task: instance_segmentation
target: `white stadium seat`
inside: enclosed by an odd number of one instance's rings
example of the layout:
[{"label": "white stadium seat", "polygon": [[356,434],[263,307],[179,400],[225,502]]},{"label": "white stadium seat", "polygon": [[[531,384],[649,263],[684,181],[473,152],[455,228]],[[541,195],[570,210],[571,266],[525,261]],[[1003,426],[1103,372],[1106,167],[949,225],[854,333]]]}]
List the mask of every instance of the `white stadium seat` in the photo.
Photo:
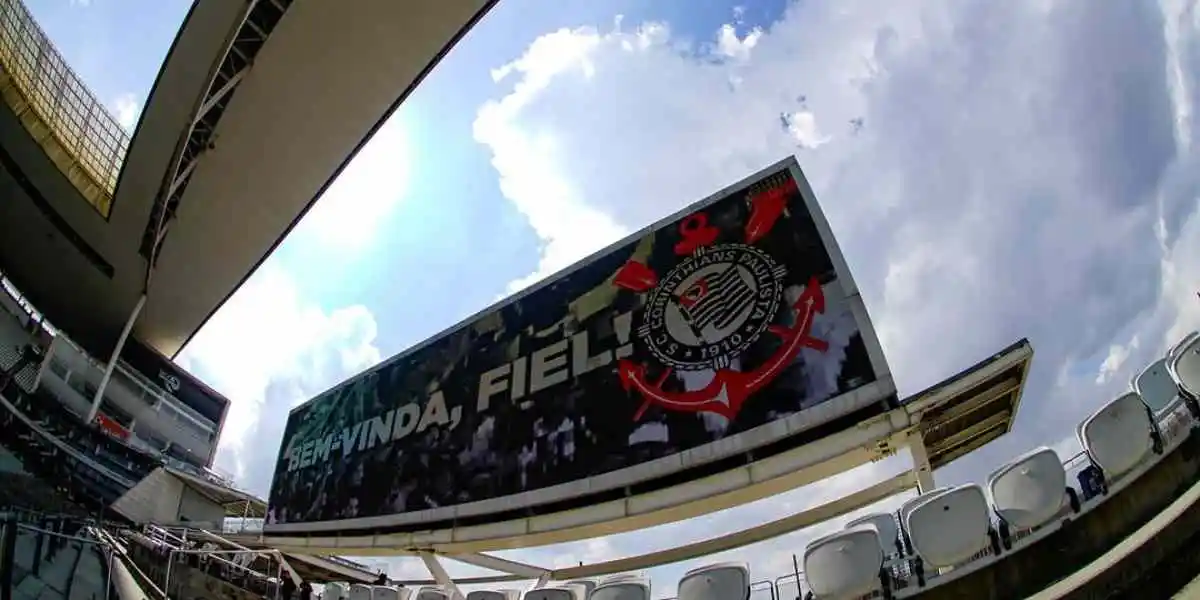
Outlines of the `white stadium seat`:
[{"label": "white stadium seat", "polygon": [[386,585],[376,585],[372,587],[372,600],[408,600],[411,596],[411,592],[409,589]]},{"label": "white stadium seat", "polygon": [[1091,462],[1099,468],[1110,483],[1135,468],[1149,455],[1156,450],[1161,452],[1161,446],[1156,437],[1153,423],[1144,403],[1135,392],[1128,392],[1111,401],[1083,421],[1078,430],[1078,437]]},{"label": "white stadium seat", "polygon": [[934,494],[915,506],[908,514],[906,526],[914,550],[928,566],[939,568],[957,565],[971,558],[991,544],[994,551],[998,549],[999,544],[991,527],[988,503],[982,487],[974,483],[956,487],[939,494]]},{"label": "white stadium seat", "polygon": [[331,582],[325,584],[322,596],[323,600],[348,600],[349,596],[349,585],[344,582]]},{"label": "white stadium seat", "polygon": [[582,585],[566,584],[557,584],[555,585],[531,590],[525,593],[523,600],[587,600],[586,590]]},{"label": "white stadium seat", "polygon": [[870,525],[877,531],[882,550],[885,556],[890,556],[898,553],[903,555],[903,548],[899,526],[894,515],[890,513],[875,513],[856,518],[848,522],[844,529],[848,530],[865,525]]},{"label": "white stadium seat", "polygon": [[640,573],[619,573],[604,577],[600,580],[600,584],[610,583],[620,581],[639,581],[648,580],[647,575]]},{"label": "white stadium seat", "polygon": [[629,579],[620,579],[605,581],[592,590],[589,596],[589,600],[650,600],[651,590],[649,582],[641,579],[633,578]]},{"label": "white stadium seat", "polygon": [[349,587],[349,593],[348,595],[350,600],[372,600],[374,586],[366,584],[354,584]]},{"label": "white stadium seat", "polygon": [[420,587],[413,596],[413,600],[449,600],[449,595],[441,587]]},{"label": "white stadium seat", "polygon": [[1073,511],[1079,511],[1079,500],[1073,489],[1067,486],[1065,467],[1056,452],[1049,448],[1042,447],[1018,457],[995,471],[989,476],[987,485],[993,508],[1001,522],[1000,537],[1006,548],[1010,545],[1009,532],[1031,529],[1051,521],[1060,514],[1065,504],[1069,504]]},{"label": "white stadium seat", "polygon": [[1171,374],[1168,365],[1168,359],[1163,358],[1153,362],[1134,379],[1132,386],[1134,391],[1140,396],[1143,401],[1155,414],[1159,414],[1170,406],[1178,396],[1178,386]]},{"label": "white stadium seat", "polygon": [[590,597],[591,592],[597,587],[597,581],[590,579],[579,579],[577,580],[570,580],[564,583],[568,585],[577,585],[582,586],[585,590],[585,597]]},{"label": "white stadium seat", "polygon": [[1168,370],[1182,391],[1192,398],[1200,398],[1200,334],[1192,333],[1169,351],[1167,359]]},{"label": "white stadium seat", "polygon": [[521,596],[521,592],[517,590],[477,590],[471,592],[466,595],[466,600],[520,600]]},{"label": "white stadium seat", "polygon": [[949,491],[952,488],[937,488],[933,490],[906,500],[897,511],[897,519],[902,531],[902,540],[904,544],[904,550],[905,554],[911,554],[913,550],[911,544],[907,530],[907,519],[908,515],[915,506],[936,495]]},{"label": "white stadium seat", "polygon": [[749,600],[749,568],[743,563],[720,563],[697,568],[687,572],[680,580],[678,586],[677,600]]},{"label": "white stadium seat", "polygon": [[840,531],[813,541],[806,548],[803,555],[803,569],[812,597],[818,600],[829,599],[858,598],[881,589],[884,585],[881,576],[884,556],[878,531],[871,525],[861,525],[856,528]]}]

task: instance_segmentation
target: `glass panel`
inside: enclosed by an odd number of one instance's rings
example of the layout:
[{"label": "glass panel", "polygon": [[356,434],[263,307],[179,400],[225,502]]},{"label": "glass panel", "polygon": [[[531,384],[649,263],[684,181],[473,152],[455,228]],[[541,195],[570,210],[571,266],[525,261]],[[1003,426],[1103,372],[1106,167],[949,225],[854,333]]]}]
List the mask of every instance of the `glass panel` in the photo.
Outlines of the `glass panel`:
[{"label": "glass panel", "polygon": [[[130,139],[130,135],[73,71],[34,20],[20,0],[0,0],[0,67],[11,76],[13,81],[62,146],[73,152],[80,166],[111,198]],[[108,199],[99,199],[97,210],[107,217]]]}]

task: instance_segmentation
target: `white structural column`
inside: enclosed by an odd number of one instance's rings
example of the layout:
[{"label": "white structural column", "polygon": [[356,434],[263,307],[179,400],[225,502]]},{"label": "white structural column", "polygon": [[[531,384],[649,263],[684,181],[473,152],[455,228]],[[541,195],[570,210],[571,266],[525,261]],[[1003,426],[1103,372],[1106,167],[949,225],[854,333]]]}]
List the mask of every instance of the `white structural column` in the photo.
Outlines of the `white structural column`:
[{"label": "white structural column", "polygon": [[923,494],[935,488],[934,478],[923,436],[919,429],[915,429],[908,435],[908,444],[913,464],[913,472],[916,478],[919,493]]},{"label": "white structural column", "polygon": [[[54,345],[53,342],[45,348],[41,363],[36,376],[33,388],[35,390],[39,389],[44,375],[48,369],[54,354]],[[64,379],[69,378],[69,371]]]},{"label": "white structural column", "polygon": [[427,568],[435,580],[450,596],[452,600],[464,600],[465,597],[454,582],[449,576],[435,554],[431,552],[421,552],[420,555]]},{"label": "white structural column", "polygon": [[103,375],[92,402],[87,419],[88,424],[96,419],[105,392],[123,348],[139,315],[143,308],[147,298],[144,292],[139,298],[126,323],[119,337],[110,359],[107,364]]}]

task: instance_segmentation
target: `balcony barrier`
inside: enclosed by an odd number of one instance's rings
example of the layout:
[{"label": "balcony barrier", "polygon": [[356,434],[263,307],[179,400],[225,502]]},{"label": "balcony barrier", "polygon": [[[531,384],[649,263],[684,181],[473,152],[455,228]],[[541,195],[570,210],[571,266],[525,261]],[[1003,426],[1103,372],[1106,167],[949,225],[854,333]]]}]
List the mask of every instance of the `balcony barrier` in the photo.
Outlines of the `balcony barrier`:
[{"label": "balcony barrier", "polygon": [[50,157],[102,216],[107,219],[110,214],[114,190],[130,142],[131,136],[69,66],[20,0],[0,0],[0,67],[3,71],[0,84],[5,99],[18,115],[32,136],[37,139]]},{"label": "balcony barrier", "polygon": [[19,598],[34,597],[43,599],[108,598],[113,595],[110,587],[114,558],[101,541],[94,538],[92,529],[75,521],[45,522],[40,527],[20,522],[15,515],[9,514],[3,520],[0,530],[0,583],[8,596]]}]

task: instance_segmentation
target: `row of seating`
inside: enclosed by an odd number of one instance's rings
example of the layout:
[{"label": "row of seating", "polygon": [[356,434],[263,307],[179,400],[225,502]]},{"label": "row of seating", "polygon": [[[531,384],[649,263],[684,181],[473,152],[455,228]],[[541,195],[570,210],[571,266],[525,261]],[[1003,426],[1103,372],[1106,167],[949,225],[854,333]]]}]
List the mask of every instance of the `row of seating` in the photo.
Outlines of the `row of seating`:
[{"label": "row of seating", "polygon": [[[90,514],[98,514],[132,486],[128,480],[111,477],[99,472],[80,459],[81,454],[69,452],[53,442],[49,433],[37,430],[14,413],[0,409],[0,433],[3,437],[4,444],[29,472],[55,489],[70,502],[87,508]],[[35,505],[47,510],[54,509],[39,502]]]},{"label": "row of seating", "polygon": [[[466,594],[466,600],[648,600],[650,596],[650,584],[647,579],[634,575],[615,575],[598,581],[586,579],[557,583],[527,591],[515,590],[476,590]],[[331,583],[326,585],[322,600],[450,600],[449,592],[438,586],[428,586],[409,588],[387,585],[378,585]],[[723,597],[735,598],[737,594]]]},{"label": "row of seating", "polygon": [[[802,560],[807,599],[891,597],[894,592],[912,586],[925,587],[944,574],[961,574],[980,558],[1000,556],[1040,537],[1031,534],[1057,526],[1098,505],[1107,495],[1128,484],[1152,465],[1155,459],[1188,434],[1193,423],[1200,420],[1200,335],[1194,332],[1135,377],[1130,390],[1102,406],[1079,424],[1076,433],[1088,463],[1079,477],[1080,491],[1070,484],[1065,463],[1052,448],[1041,447],[1017,457],[992,472],[983,485],[973,483],[927,491],[905,502],[895,513],[873,513],[853,519],[841,530],[812,541],[804,550]],[[473,591],[467,600],[649,600],[650,582],[639,577],[619,576],[595,582],[578,580],[521,592],[514,590]],[[750,596],[750,572],[745,564],[722,563],[693,569],[679,581],[677,600],[744,600]],[[404,595],[404,590],[375,593],[371,586],[362,586],[352,600],[435,600],[443,595]]]},{"label": "row of seating", "polygon": [[[1191,334],[1133,380],[1132,389],[1109,402],[1083,420],[1075,431],[1089,463],[1080,478],[1083,495],[1067,483],[1066,467],[1053,449],[1041,447],[1014,459],[992,472],[984,486],[974,484],[931,490],[905,502],[895,514],[868,515],[851,521],[844,530],[813,541],[805,550],[803,562],[810,598],[854,598],[880,591],[885,598],[897,584],[895,574],[906,571],[916,576],[918,586],[926,586],[926,570],[939,574],[985,556],[998,556],[1013,548],[1014,535],[1060,523],[1083,511],[1085,499],[1099,502],[1117,486],[1127,485],[1165,451],[1166,443],[1178,443],[1187,432],[1176,424],[1192,424],[1199,415],[1195,410],[1200,384],[1200,335]],[[900,559],[908,569],[897,569],[888,559]],[[1188,408],[1186,415],[1172,414],[1181,403]],[[1164,440],[1163,425],[1171,428],[1169,439]]]},{"label": "row of seating", "polygon": [[[91,427],[55,399],[37,390],[32,395],[14,384],[5,388],[3,408],[0,412],[0,429],[5,433],[6,445],[36,476],[65,489],[70,497],[76,498],[98,514],[161,464],[155,458]],[[94,461],[100,468],[92,467],[87,461]]]}]

